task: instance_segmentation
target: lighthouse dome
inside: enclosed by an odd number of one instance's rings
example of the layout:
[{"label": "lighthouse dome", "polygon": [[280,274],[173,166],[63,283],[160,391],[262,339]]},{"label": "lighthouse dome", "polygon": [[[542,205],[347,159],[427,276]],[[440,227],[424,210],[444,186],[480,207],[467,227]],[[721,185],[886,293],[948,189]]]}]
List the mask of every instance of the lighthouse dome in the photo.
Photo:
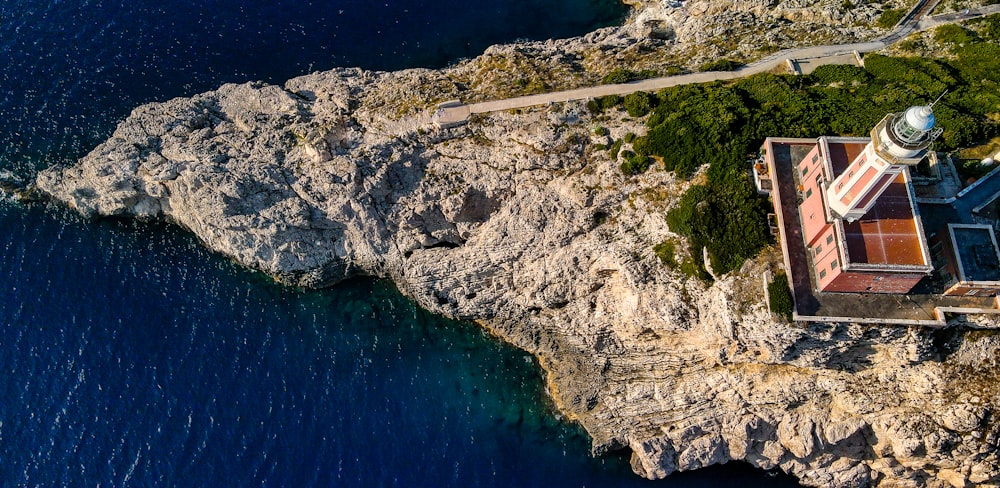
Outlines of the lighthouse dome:
[{"label": "lighthouse dome", "polygon": [[891,126],[895,142],[904,146],[907,150],[912,149],[908,146],[922,145],[937,136],[939,129],[935,129],[935,118],[931,105],[911,107],[904,112],[895,116]]},{"label": "lighthouse dome", "polygon": [[919,131],[930,131],[935,125],[935,118],[931,106],[912,106],[905,113],[905,122],[912,128]]}]

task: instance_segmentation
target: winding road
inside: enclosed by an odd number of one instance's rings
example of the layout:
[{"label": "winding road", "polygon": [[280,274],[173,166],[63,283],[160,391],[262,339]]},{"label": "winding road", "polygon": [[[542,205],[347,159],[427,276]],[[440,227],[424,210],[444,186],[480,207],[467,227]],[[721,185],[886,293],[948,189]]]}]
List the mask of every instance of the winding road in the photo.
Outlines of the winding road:
[{"label": "winding road", "polygon": [[825,64],[844,64],[845,55],[852,55],[880,50],[898,42],[915,32],[931,29],[941,25],[960,22],[1000,12],[1000,4],[987,6],[944,15],[928,16],[941,0],[921,0],[900,21],[891,32],[879,39],[869,42],[805,47],[782,50],[733,71],[721,71],[703,72],[642,80],[623,84],[610,84],[469,104],[453,101],[439,105],[431,117],[432,121],[440,127],[453,127],[466,123],[472,114],[506,110],[614,95],[623,95],[640,91],[651,92],[678,85],[736,79],[772,70],[793,60],[807,62],[813,67]]}]

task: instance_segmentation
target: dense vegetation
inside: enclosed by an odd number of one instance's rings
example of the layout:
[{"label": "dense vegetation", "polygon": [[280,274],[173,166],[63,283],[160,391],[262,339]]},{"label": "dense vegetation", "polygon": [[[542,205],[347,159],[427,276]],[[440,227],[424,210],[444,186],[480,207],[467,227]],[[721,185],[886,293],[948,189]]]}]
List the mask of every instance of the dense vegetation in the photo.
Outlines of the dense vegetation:
[{"label": "dense vegetation", "polygon": [[[886,113],[899,111],[914,104],[931,102],[947,89],[949,93],[935,107],[936,118],[945,132],[936,144],[937,149],[947,151],[978,144],[999,134],[1000,112],[1000,15],[994,15],[973,24],[975,31],[956,26],[941,27],[935,34],[935,40],[947,48],[951,58],[938,60],[919,57],[895,58],[872,54],[865,57],[865,69],[852,66],[822,66],[809,76],[762,74],[729,83],[680,86],[666,89],[653,96],[635,97],[627,110],[635,117],[650,110],[647,135],[634,138],[632,151],[621,168],[629,174],[645,171],[654,158],[663,162],[663,168],[688,178],[707,163],[706,183],[693,186],[667,216],[672,230],[688,238],[690,255],[699,262],[702,246],[708,249],[713,271],[721,274],[735,269],[766,245],[765,204],[754,192],[748,178],[747,159],[767,136],[816,137],[823,135],[865,135]],[[594,108],[605,109],[610,105],[596,103]]]},{"label": "dense vegetation", "polygon": [[794,304],[786,274],[782,273],[776,275],[768,285],[768,294],[769,306],[772,313],[782,316],[787,320],[791,320]]}]

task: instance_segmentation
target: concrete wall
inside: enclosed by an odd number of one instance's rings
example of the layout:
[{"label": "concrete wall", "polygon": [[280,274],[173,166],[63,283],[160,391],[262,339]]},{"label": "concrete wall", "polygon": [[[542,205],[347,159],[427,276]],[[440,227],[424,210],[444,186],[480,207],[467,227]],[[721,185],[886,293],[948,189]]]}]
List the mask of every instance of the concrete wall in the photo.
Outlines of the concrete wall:
[{"label": "concrete wall", "polygon": [[996,296],[1000,292],[1000,288],[994,287],[983,287],[971,286],[962,282],[958,282],[943,293],[948,296]]},{"label": "concrete wall", "polygon": [[826,287],[821,287],[821,291],[828,292],[873,293],[891,293],[904,294],[910,291],[925,275],[917,273],[882,273],[847,271],[843,271],[830,281]]}]

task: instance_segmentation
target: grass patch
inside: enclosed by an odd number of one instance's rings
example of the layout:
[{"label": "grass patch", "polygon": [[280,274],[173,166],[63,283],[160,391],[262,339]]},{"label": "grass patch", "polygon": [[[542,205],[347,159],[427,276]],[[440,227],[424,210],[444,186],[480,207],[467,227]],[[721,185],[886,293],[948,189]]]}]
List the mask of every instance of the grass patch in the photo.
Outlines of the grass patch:
[{"label": "grass patch", "polygon": [[894,27],[905,15],[906,11],[900,8],[901,9],[887,9],[882,12],[876,22],[877,26],[887,29]]},{"label": "grass patch", "polygon": [[668,240],[654,246],[654,252],[661,262],[669,268],[680,272],[684,275],[690,278],[696,278],[702,280],[706,280],[710,278],[701,266],[694,262],[690,256],[686,256],[682,259],[678,259],[678,252],[677,243],[672,240]]}]

